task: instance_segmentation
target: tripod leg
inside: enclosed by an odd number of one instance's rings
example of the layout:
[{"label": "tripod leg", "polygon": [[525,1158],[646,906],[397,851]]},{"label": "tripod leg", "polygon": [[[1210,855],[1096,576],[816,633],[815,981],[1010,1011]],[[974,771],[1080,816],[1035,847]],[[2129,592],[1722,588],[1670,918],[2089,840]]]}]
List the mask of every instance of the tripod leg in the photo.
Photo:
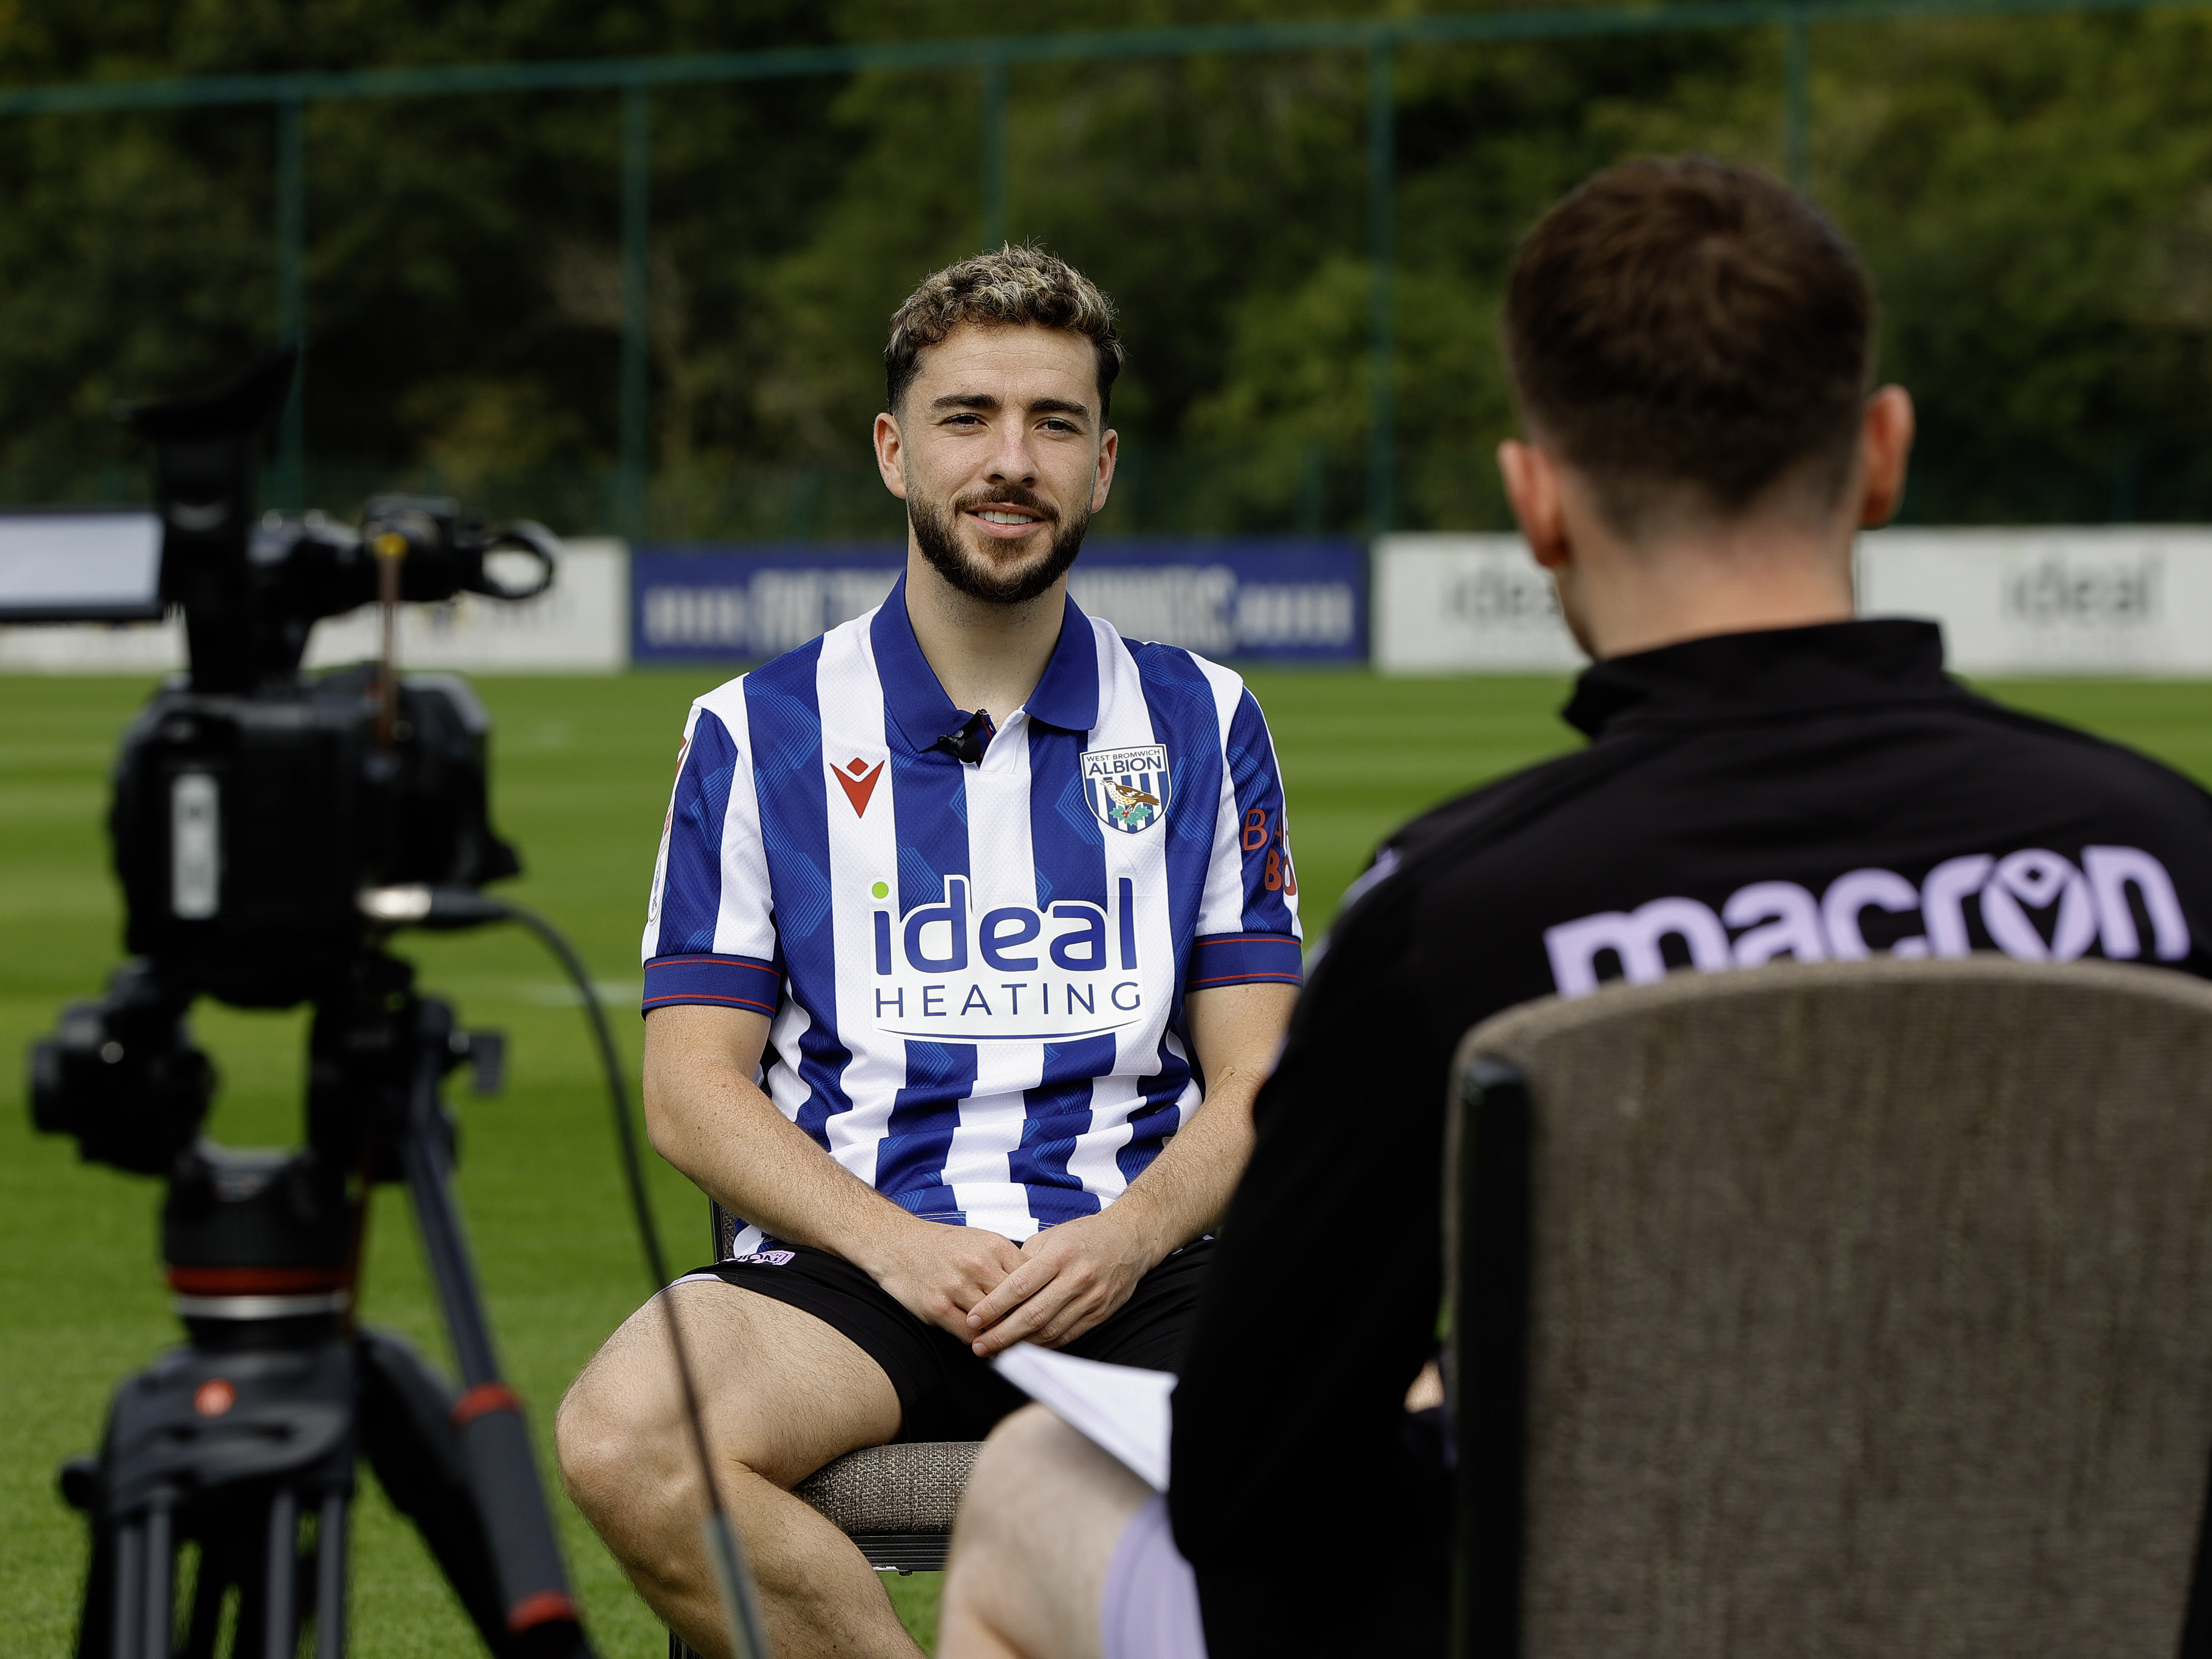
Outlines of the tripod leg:
[{"label": "tripod leg", "polygon": [[[346,1571],[349,1500],[346,1493],[335,1492],[325,1495],[319,1510],[315,1563],[316,1659],[343,1659],[346,1644]],[[289,1650],[281,1659],[290,1659]]]},{"label": "tripod leg", "polygon": [[296,1565],[298,1551],[298,1509],[295,1493],[287,1486],[272,1494],[268,1510],[262,1586],[261,1659],[293,1659],[297,1645],[297,1612],[295,1603]]},{"label": "tripod leg", "polygon": [[454,1394],[447,1382],[395,1336],[369,1329],[357,1338],[361,1364],[360,1446],[389,1499],[415,1526],[461,1600],[490,1651],[497,1652],[505,1639],[506,1605],[485,1538],[475,1489],[452,1418]]},{"label": "tripod leg", "polygon": [[249,1630],[255,1604],[253,1573],[260,1554],[259,1540],[234,1536],[229,1526],[220,1523],[204,1525],[200,1532],[200,1558],[194,1578],[185,1638],[179,1651],[182,1659],[216,1659],[223,1611],[235,1591],[237,1618],[231,1650],[237,1659],[257,1659],[262,1646]]},{"label": "tripod leg", "polygon": [[143,1596],[135,1659],[172,1659],[174,1553],[172,1518],[168,1507],[158,1502],[150,1506],[145,1524],[143,1547]]},{"label": "tripod leg", "polygon": [[104,1655],[84,1654],[83,1659],[136,1659],[143,1620],[142,1610],[146,1590],[145,1576],[146,1539],[143,1523],[133,1522],[115,1528],[110,1570],[112,1595],[108,1644]]},{"label": "tripod leg", "polygon": [[116,1534],[96,1516],[88,1529],[91,1539],[91,1554],[80,1606],[80,1617],[73,1659],[109,1659],[114,1650],[115,1620],[118,1611],[115,1559]]},{"label": "tripod leg", "polygon": [[451,1016],[441,1004],[419,1004],[424,1027],[412,1087],[402,1159],[422,1239],[465,1387],[453,1413],[493,1564],[508,1633],[519,1638],[545,1626],[544,1638],[564,1627],[574,1636],[572,1650],[588,1653],[518,1400],[501,1380],[450,1185],[451,1169],[437,1094]]}]

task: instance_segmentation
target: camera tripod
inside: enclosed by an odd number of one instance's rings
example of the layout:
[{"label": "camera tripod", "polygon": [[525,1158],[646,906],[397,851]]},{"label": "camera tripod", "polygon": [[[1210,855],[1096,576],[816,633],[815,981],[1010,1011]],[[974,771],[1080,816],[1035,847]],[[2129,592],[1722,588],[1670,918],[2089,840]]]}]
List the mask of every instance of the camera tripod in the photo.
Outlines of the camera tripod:
[{"label": "camera tripod", "polygon": [[[500,1659],[585,1659],[592,1652],[577,1618],[517,1398],[502,1381],[451,1188],[455,1129],[439,1094],[444,1077],[467,1060],[483,1093],[497,1087],[502,1052],[496,1036],[459,1031],[447,1003],[415,994],[410,965],[367,948],[313,1003],[307,1147],[295,1153],[237,1152],[197,1141],[172,1169],[163,1215],[163,1258],[189,1341],[123,1384],[114,1398],[100,1454],[64,1469],[64,1494],[90,1519],[94,1544],[77,1648],[80,1659],[212,1659],[226,1626],[235,1659],[292,1659],[311,1620],[317,1659],[344,1654],[348,1523],[356,1460],[365,1455],[392,1503],[415,1523],[490,1650]],[[405,1181],[462,1380],[459,1393],[397,1337],[354,1329],[351,1311],[369,1194],[375,1182]],[[180,1551],[199,1546],[188,1589],[180,1583]],[[118,1064],[123,1047],[109,1040],[99,1054]]]}]

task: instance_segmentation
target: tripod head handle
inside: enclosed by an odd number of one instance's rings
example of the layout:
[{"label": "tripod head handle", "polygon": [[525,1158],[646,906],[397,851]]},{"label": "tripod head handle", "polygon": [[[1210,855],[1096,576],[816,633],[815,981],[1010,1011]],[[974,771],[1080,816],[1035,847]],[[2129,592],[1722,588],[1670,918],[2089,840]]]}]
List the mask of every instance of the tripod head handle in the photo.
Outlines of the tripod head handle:
[{"label": "tripod head handle", "polygon": [[360,911],[370,921],[395,927],[413,927],[431,930],[452,930],[511,918],[512,908],[477,890],[460,887],[404,884],[366,889],[357,896]]}]

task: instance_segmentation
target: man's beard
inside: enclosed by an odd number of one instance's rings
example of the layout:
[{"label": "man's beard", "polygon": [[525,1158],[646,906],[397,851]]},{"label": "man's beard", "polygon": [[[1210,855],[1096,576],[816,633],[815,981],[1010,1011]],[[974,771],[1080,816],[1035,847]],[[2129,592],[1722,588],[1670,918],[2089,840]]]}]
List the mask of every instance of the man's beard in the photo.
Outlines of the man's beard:
[{"label": "man's beard", "polygon": [[[1043,499],[1020,486],[1005,486],[957,499],[948,509],[914,494],[909,484],[908,514],[917,544],[927,562],[955,590],[984,603],[1016,605],[1036,599],[1051,588],[1069,568],[1078,556],[1091,516],[1086,504],[1064,523]],[[1024,507],[1039,514],[1051,538],[1050,548],[1042,559],[1005,573],[959,544],[957,529],[959,514],[995,504]]]}]

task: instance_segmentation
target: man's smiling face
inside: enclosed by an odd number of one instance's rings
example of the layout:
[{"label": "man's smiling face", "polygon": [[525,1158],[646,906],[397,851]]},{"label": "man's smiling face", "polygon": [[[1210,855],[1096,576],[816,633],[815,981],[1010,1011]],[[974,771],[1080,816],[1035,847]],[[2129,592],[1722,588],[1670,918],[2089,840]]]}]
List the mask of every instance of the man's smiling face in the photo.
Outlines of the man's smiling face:
[{"label": "man's smiling face", "polygon": [[915,543],[932,567],[958,591],[993,604],[1021,604],[1048,591],[1073,562],[1090,518],[1107,500],[1116,447],[1115,434],[1103,428],[1095,347],[1083,334],[1030,325],[992,327],[963,325],[924,353],[899,410],[878,418],[875,435],[880,470],[892,493],[906,500]]}]

